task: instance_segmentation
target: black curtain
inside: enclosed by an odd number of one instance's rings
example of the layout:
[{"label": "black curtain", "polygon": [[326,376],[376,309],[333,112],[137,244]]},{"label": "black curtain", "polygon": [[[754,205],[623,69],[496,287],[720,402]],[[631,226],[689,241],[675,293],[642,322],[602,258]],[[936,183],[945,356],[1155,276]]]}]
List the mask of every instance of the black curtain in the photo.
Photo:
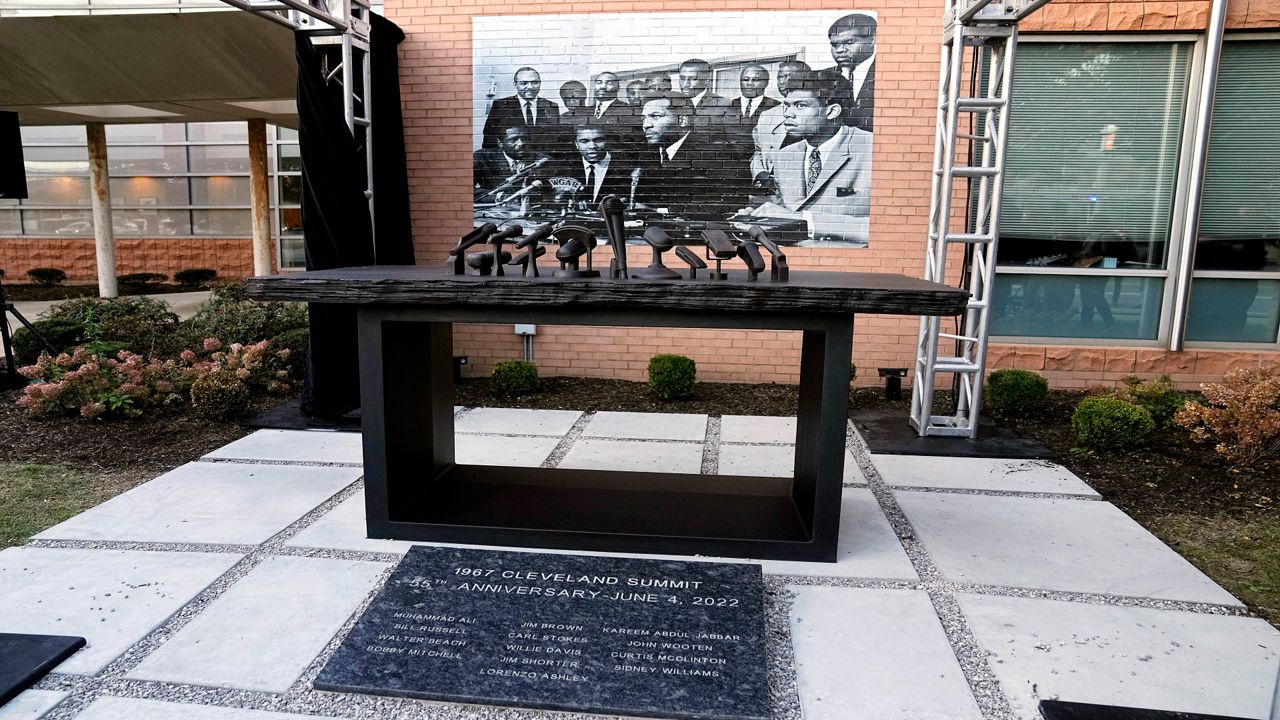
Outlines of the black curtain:
[{"label": "black curtain", "polygon": [[[375,211],[377,215],[378,241],[376,257],[372,225],[365,196],[365,156],[345,123],[341,86],[323,81],[322,54],[313,49],[305,33],[295,34],[298,75],[297,99],[302,177],[302,215],[307,270],[412,262],[402,124],[399,100],[396,46],[405,37],[396,25],[375,14],[371,34],[374,158]],[[358,354],[354,306],[313,303],[309,306],[310,344],[301,402],[305,413],[318,416],[338,416],[359,407]]]}]

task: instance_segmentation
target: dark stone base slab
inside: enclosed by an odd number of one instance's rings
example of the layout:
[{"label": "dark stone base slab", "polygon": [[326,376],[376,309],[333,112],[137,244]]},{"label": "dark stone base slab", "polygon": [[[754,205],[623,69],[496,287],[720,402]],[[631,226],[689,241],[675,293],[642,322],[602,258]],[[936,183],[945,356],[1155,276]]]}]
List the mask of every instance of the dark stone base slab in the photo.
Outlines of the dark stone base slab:
[{"label": "dark stone base slab", "polygon": [[1045,720],[1244,720],[1240,718],[1221,716],[1110,706],[1054,700],[1041,700],[1039,709]]},{"label": "dark stone base slab", "polygon": [[986,419],[980,420],[977,439],[940,437],[920,438],[910,423],[907,411],[903,410],[864,410],[850,412],[850,418],[872,453],[934,456],[1030,459],[1051,459],[1052,453],[1037,441],[1021,436],[1011,429],[997,425]]},{"label": "dark stone base slab", "polygon": [[361,432],[361,419],[358,410],[341,416],[311,416],[302,411],[300,399],[296,398],[269,410],[247,421],[246,426],[269,429],[284,429],[313,430],[318,429],[357,432]]},{"label": "dark stone base slab", "polygon": [[314,682],[317,689],[479,704],[616,715],[709,720],[766,720],[769,716],[764,634],[762,570],[759,565],[646,560],[414,546]]},{"label": "dark stone base slab", "polygon": [[0,707],[37,682],[63,661],[87,643],[83,637],[0,633]]}]

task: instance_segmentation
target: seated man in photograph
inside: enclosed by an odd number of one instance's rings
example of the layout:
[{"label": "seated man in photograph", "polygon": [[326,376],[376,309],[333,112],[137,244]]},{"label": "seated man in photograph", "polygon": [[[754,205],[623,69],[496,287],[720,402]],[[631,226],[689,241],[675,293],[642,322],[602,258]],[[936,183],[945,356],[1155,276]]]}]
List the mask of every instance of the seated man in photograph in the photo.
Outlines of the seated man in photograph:
[{"label": "seated man in photograph", "polygon": [[602,198],[613,193],[624,200],[630,200],[633,180],[638,183],[638,176],[633,176],[633,168],[627,166],[625,157],[615,151],[617,137],[610,126],[586,122],[575,127],[574,140],[576,159],[557,166],[553,175],[573,178],[582,183],[582,188],[578,191],[577,200],[581,203],[586,203],[587,208],[594,211]]},{"label": "seated man in photograph", "polygon": [[846,113],[851,101],[848,82],[835,72],[799,72],[791,77],[784,101],[784,125],[799,141],[770,153],[765,159],[768,170],[757,175],[755,186],[773,188],[772,200],[746,212],[751,216],[784,219],[803,219],[807,222],[810,241],[867,245],[871,171],[871,134],[845,124]]},{"label": "seated man in photograph", "polygon": [[641,152],[642,164],[641,192],[637,201],[659,211],[691,218],[725,218],[732,209],[740,206],[745,197],[741,192],[746,182],[735,173],[736,164],[729,161],[724,146],[714,141],[707,132],[695,125],[695,110],[689,98],[682,94],[650,95],[641,110],[642,128],[647,147]]},{"label": "seated man in photograph", "polygon": [[[751,160],[751,170],[753,175],[770,170],[765,164],[765,158],[780,148],[795,142],[797,138],[789,134],[784,122],[785,108],[780,102],[759,113],[755,126],[752,131],[753,153]],[[798,72],[808,72],[812,69],[803,61],[787,61],[779,64],[777,72],[777,85],[780,93],[785,97],[793,75]]]},{"label": "seated man in photograph", "polygon": [[521,190],[526,181],[551,161],[549,156],[532,150],[529,130],[522,126],[513,126],[505,129],[500,139],[498,148],[483,148],[473,153],[473,180],[476,201],[496,202],[514,192]]}]

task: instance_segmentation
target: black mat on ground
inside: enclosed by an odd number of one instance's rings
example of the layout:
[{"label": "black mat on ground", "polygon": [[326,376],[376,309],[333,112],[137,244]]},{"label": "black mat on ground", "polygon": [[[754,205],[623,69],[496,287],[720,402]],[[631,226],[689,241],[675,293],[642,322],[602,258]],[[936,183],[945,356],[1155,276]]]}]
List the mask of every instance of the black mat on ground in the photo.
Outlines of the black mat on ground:
[{"label": "black mat on ground", "polygon": [[1045,720],[1243,720],[1240,718],[1210,715],[1110,706],[1054,700],[1041,700],[1039,709]]},{"label": "black mat on ground", "polygon": [[83,637],[0,633],[0,707],[37,682],[63,661],[87,643]]},{"label": "black mat on ground", "polygon": [[988,420],[980,420],[978,438],[919,437],[910,423],[905,409],[851,411],[850,419],[873,453],[936,456],[1035,459],[1049,459],[1053,454],[1037,441],[1022,436],[1009,428],[1000,426]]},{"label": "black mat on ground", "polygon": [[359,410],[338,416],[312,416],[305,413],[302,408],[301,399],[295,399],[267,411],[247,421],[246,425],[257,428],[272,429],[329,430],[361,432],[361,420]]}]

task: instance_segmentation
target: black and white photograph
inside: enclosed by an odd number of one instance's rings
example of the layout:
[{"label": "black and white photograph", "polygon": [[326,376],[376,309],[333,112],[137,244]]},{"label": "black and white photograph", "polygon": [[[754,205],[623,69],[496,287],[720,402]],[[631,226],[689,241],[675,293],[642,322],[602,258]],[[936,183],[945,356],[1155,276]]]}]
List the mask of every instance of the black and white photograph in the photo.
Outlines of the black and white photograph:
[{"label": "black and white photograph", "polygon": [[474,208],[476,225],[575,225],[604,230],[599,204],[610,195],[624,202],[627,236],[637,242],[646,227],[660,227],[679,244],[698,243],[707,228],[740,233],[757,224],[780,244],[861,248],[868,246],[877,21],[875,13],[858,11],[774,11],[506,16],[473,17],[473,86]]}]

